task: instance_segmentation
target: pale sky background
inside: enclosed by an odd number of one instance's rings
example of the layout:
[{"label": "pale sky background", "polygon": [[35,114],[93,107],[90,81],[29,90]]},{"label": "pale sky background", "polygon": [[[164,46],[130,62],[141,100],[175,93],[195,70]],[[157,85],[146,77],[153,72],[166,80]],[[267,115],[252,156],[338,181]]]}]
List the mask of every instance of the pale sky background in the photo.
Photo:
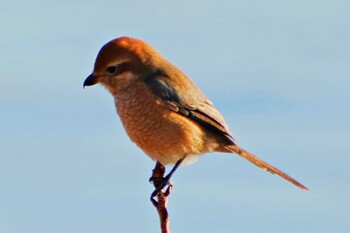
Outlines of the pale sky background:
[{"label": "pale sky background", "polygon": [[111,96],[100,85],[83,89],[82,84],[87,75],[91,72],[96,55],[102,45],[112,39],[124,35],[134,36],[148,41],[173,63],[185,71],[212,100],[221,111],[240,145],[291,175],[310,188],[311,192],[303,191],[277,177],[258,169],[237,156],[217,153],[204,156],[195,164],[181,168],[173,178],[175,186],[171,195],[169,208],[173,232],[268,233],[350,233],[350,144],[349,140],[350,116],[350,1],[344,1],[140,1],[15,1],[1,0],[0,5],[0,192],[0,233],[114,233],[159,232],[157,212],[148,200],[153,187],[148,182],[154,163],[128,139],[116,114]]}]

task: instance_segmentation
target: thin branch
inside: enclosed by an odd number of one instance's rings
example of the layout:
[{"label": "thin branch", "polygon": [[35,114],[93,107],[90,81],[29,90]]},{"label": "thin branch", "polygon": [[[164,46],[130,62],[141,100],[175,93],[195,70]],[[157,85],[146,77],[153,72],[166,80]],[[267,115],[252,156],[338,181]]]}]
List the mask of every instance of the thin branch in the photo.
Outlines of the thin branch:
[{"label": "thin branch", "polygon": [[[152,203],[156,208],[159,216],[161,229],[161,233],[170,233],[170,224],[169,215],[167,209],[168,197],[171,191],[172,186],[171,183],[163,193],[162,189],[157,195],[157,202],[152,196],[151,199]],[[153,183],[153,184],[156,189],[162,184],[164,177],[165,171],[165,167],[161,164],[157,162],[156,166],[153,170],[152,176],[150,179]]]}]

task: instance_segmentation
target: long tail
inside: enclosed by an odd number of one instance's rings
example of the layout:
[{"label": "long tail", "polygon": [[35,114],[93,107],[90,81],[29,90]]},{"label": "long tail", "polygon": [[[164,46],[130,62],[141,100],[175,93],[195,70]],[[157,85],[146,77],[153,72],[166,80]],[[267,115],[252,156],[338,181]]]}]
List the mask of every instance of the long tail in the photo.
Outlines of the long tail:
[{"label": "long tail", "polygon": [[309,190],[309,189],[297,181],[280,170],[276,168],[264,161],[255,156],[242,148],[236,145],[230,145],[225,147],[228,151],[235,153],[242,157],[246,159],[257,166],[273,174],[277,174],[279,176],[292,183],[298,187],[304,190]]}]

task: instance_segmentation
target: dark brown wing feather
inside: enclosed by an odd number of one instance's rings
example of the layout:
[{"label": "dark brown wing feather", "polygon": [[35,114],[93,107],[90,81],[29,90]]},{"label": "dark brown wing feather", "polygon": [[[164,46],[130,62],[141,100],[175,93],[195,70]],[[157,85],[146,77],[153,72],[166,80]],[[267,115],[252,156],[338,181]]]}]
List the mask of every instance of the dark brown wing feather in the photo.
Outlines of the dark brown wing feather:
[{"label": "dark brown wing feather", "polygon": [[156,71],[150,75],[145,79],[145,83],[149,86],[152,92],[162,101],[164,105],[169,107],[170,109],[188,117],[205,128],[223,136],[229,143],[234,143],[234,139],[228,129],[227,125],[219,111],[214,107],[210,101],[195,85],[191,80],[181,73],[181,76],[173,77],[163,71]]}]

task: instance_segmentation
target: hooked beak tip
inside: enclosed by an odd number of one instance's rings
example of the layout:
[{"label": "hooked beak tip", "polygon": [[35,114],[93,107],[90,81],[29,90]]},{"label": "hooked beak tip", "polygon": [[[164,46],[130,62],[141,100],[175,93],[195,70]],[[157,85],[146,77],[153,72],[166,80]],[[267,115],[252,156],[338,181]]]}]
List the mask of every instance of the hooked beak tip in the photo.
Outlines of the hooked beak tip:
[{"label": "hooked beak tip", "polygon": [[83,84],[83,88],[85,89],[85,86],[91,86],[97,84],[98,80],[97,82],[97,77],[92,74],[90,74],[85,80]]}]

